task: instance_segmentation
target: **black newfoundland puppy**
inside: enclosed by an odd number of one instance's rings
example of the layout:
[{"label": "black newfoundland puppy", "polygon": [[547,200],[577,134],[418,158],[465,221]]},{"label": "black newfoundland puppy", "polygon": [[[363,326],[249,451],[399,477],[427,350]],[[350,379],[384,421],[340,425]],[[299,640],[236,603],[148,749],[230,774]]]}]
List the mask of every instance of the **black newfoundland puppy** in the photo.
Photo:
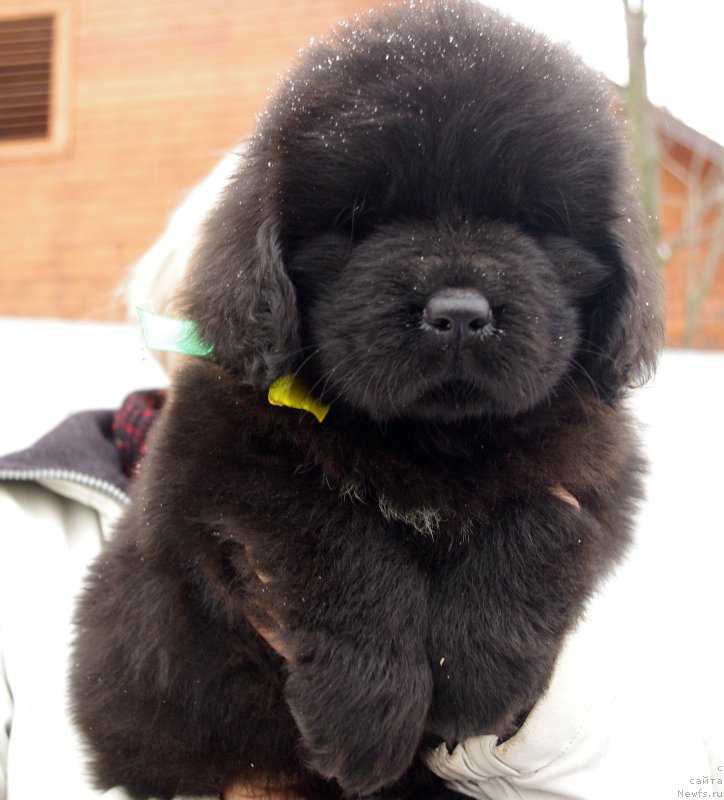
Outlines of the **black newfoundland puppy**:
[{"label": "black newfoundland puppy", "polygon": [[[484,733],[510,736],[547,686],[559,648],[600,580],[626,549],[642,466],[622,401],[625,389],[653,371],[661,336],[655,278],[646,258],[621,137],[605,84],[569,53],[472,1],[397,6],[341,26],[326,42],[310,44],[261,119],[243,164],[209,220],[184,292],[182,309],[214,351],[208,358],[189,359],[176,377],[132,498],[115,537],[95,564],[77,614],[78,635],[72,681],[75,719],[89,741],[98,786],[124,785],[136,798],[219,791],[237,782],[289,786],[309,798],[367,795],[441,797],[448,791],[415,766],[427,746]],[[281,408],[268,402],[266,390],[283,375],[300,398]]]}]

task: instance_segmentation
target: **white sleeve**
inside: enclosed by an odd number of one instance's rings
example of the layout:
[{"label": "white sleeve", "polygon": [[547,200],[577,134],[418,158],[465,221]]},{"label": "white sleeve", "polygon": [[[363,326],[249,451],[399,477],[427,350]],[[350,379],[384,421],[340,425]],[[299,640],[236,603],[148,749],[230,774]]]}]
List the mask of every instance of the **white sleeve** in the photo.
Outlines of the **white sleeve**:
[{"label": "white sleeve", "polygon": [[96,547],[100,537],[98,515],[90,509],[60,497],[33,483],[0,484],[0,649],[3,661],[0,682],[0,712],[4,778],[5,786],[3,796],[8,800],[23,800],[30,797],[72,797],[76,800],[89,800],[98,796],[86,779],[80,745],[67,714],[66,681],[73,601],[86,559],[85,552]]},{"label": "white sleeve", "polygon": [[657,648],[650,638],[649,605],[635,601],[642,596],[642,585],[633,566],[619,573],[591,603],[585,619],[567,640],[558,659],[551,684],[516,735],[499,745],[495,736],[476,736],[459,744],[450,754],[444,745],[428,754],[428,766],[460,793],[484,800],[597,800],[677,797],[677,792],[700,788],[690,782],[712,775],[705,746],[696,723],[688,720],[689,711],[679,687],[684,676],[669,674],[666,650]]},{"label": "white sleeve", "polygon": [[79,800],[131,800],[120,787],[104,792],[93,789],[86,771],[83,749],[77,733],[68,716],[67,676],[72,635],[71,621],[74,601],[89,560],[97,551],[102,537],[101,515],[83,503],[65,498],[35,484],[18,482],[9,486],[0,484],[0,800],[26,800],[30,798],[53,798]]},{"label": "white sleeve", "polygon": [[0,625],[0,800],[5,800],[7,792],[7,761],[10,729],[12,720],[12,711],[13,707],[12,698],[5,671],[4,660],[2,649],[2,629]]}]

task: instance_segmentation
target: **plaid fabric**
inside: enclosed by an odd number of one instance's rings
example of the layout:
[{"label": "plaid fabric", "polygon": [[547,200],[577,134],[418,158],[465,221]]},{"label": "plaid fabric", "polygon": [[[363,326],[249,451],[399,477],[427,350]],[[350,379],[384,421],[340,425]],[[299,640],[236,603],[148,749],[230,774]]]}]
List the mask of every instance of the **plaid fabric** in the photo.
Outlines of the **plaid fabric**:
[{"label": "plaid fabric", "polygon": [[151,390],[135,392],[129,395],[124,401],[120,409],[115,413],[112,424],[112,433],[113,441],[120,455],[122,469],[127,478],[132,478],[145,453],[147,435],[165,401],[166,392],[162,390]]}]

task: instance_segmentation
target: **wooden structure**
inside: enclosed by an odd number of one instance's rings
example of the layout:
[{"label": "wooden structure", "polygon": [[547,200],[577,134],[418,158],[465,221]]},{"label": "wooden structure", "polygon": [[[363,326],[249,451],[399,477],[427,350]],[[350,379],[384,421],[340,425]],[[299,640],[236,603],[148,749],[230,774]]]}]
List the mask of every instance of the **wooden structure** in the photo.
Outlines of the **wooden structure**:
[{"label": "wooden structure", "polygon": [[[372,4],[369,0],[203,0],[0,0],[0,314],[114,320],[126,313],[113,294],[126,269],[158,236],[172,210],[228,149],[249,132],[279,74],[313,35],[323,34],[332,23]],[[721,180],[724,150],[662,113],[658,125],[663,156],[660,175],[662,238],[672,255],[664,252],[670,343],[724,348],[724,279]],[[708,208],[697,217],[690,203]]]},{"label": "wooden structure", "polygon": [[724,149],[660,109],[655,116],[659,156],[659,194],[660,255],[665,282],[667,313],[667,341],[670,346],[698,347],[704,349],[724,349]]}]

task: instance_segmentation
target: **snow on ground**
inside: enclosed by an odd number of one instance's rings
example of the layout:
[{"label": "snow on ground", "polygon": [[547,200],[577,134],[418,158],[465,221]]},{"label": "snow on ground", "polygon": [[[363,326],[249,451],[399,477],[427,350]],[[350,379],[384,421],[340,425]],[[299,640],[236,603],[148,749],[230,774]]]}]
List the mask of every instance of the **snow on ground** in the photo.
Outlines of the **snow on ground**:
[{"label": "snow on ground", "polygon": [[153,357],[143,347],[137,327],[131,324],[114,324],[0,317],[0,452],[6,453],[26,446],[71,413],[82,410],[117,407],[128,392],[134,389],[154,387],[166,382],[163,371]]},{"label": "snow on ground", "polygon": [[[671,698],[688,703],[699,716],[716,753],[720,771],[724,752],[724,515],[724,353],[666,351],[654,383],[633,393],[631,404],[640,421],[650,468],[646,499],[639,519],[637,557],[642,566],[638,590],[639,602],[648,609],[648,626],[641,636],[660,652],[660,671],[651,677],[665,708]],[[684,732],[672,730],[674,736]]]}]

